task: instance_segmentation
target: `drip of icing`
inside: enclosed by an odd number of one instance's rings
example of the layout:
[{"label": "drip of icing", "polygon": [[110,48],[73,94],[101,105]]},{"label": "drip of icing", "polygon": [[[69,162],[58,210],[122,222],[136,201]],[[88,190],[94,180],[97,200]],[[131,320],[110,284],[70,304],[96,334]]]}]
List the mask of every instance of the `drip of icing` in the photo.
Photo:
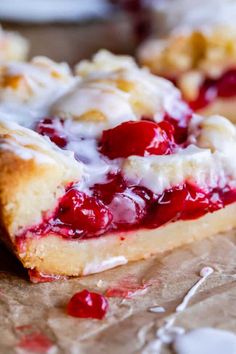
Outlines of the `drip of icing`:
[{"label": "drip of icing", "polygon": [[165,308],[161,306],[156,306],[149,308],[149,312],[156,313],[161,313],[165,312]]},{"label": "drip of icing", "polygon": [[117,266],[122,265],[127,263],[127,259],[125,257],[121,256],[117,256],[115,257],[108,258],[100,262],[94,262],[89,264],[85,267],[83,271],[83,275],[87,275],[88,274],[101,272],[108,269],[113,268]]},{"label": "drip of icing", "polygon": [[230,332],[223,330],[211,328],[200,328],[191,331],[185,334],[186,335],[177,336],[174,342],[173,346],[177,354],[221,354],[225,353],[230,354],[236,354],[236,335]]},{"label": "drip of icing", "polygon": [[142,354],[159,354],[160,351],[162,346],[162,343],[160,339],[156,339],[152,341],[145,347],[145,348],[142,352]]},{"label": "drip of icing", "polygon": [[146,337],[149,330],[153,327],[153,323],[151,322],[147,324],[146,323],[143,327],[142,326],[139,330],[137,334],[138,339],[140,344],[143,346],[146,342]]},{"label": "drip of icing", "polygon": [[175,320],[175,316],[171,317],[166,321],[165,325],[159,328],[156,333],[157,337],[158,337],[162,344],[171,344],[176,337],[176,336],[184,334],[185,331],[184,328],[176,326],[173,326]]},{"label": "drip of icing", "polygon": [[[175,320],[178,313],[185,310],[190,300],[195,294],[198,289],[208,277],[214,272],[213,268],[209,267],[204,267],[200,270],[199,274],[201,278],[188,292],[181,303],[177,306],[176,311],[170,318],[166,320],[165,324],[157,330],[156,335],[157,338],[149,343],[142,352],[142,354],[158,354],[160,351],[163,344],[167,344],[169,345],[174,342],[175,342],[176,338],[184,336],[185,329],[181,327],[175,326],[174,325]],[[184,353],[191,354],[188,352],[178,353],[181,354],[186,354]],[[198,354],[200,353],[203,354],[202,352],[195,352]]]},{"label": "drip of icing", "polygon": [[190,289],[184,298],[181,304],[178,305],[176,309],[176,312],[180,312],[184,311],[188,304],[190,300],[195,294],[198,289],[203,283],[206,279],[206,278],[212,274],[214,270],[210,267],[204,267],[200,272],[201,279]]}]

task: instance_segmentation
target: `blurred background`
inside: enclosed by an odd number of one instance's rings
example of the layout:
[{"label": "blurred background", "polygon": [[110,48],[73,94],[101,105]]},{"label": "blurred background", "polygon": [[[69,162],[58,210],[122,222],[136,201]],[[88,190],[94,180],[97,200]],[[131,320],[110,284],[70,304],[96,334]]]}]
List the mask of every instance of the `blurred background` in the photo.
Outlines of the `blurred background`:
[{"label": "blurred background", "polygon": [[149,35],[161,36],[177,26],[188,25],[192,26],[214,22],[235,22],[236,14],[236,0],[230,0],[102,0],[0,0],[0,21],[5,29],[17,30],[30,41],[30,56],[37,55],[46,55],[58,61],[65,60],[72,64],[83,58],[88,57],[100,48],[106,48],[116,53],[124,53],[133,54],[137,45]]}]

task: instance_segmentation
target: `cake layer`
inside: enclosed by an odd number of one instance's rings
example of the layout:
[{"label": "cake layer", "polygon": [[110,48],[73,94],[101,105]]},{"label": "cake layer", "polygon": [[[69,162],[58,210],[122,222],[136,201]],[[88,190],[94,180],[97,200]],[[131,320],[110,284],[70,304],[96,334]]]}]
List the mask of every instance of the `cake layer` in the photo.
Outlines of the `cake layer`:
[{"label": "cake layer", "polygon": [[0,119],[0,226],[6,230],[13,243],[15,234],[26,227],[30,224],[39,223],[46,212],[51,208],[55,208],[58,198],[63,194],[68,183],[79,180],[81,173],[81,164],[75,161],[73,154],[64,151],[32,130],[24,128],[11,122],[6,122]]},{"label": "cake layer", "polygon": [[66,240],[59,236],[50,234],[40,238],[26,238],[24,246],[24,251],[19,252],[18,256],[26,268],[31,269],[35,269],[39,272],[47,274],[74,276],[96,273],[124,264],[128,262],[146,258],[151,255],[171,250],[182,245],[214,235],[218,233],[227,231],[236,226],[236,202],[226,207],[213,213],[209,213],[195,220],[177,221],[152,230],[145,229],[119,233],[83,240]]}]

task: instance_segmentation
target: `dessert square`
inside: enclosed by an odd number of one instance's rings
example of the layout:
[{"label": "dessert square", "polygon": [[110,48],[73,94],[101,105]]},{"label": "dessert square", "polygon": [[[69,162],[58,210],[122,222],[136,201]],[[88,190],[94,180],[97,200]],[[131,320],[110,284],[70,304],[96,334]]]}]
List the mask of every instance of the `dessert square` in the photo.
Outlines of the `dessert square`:
[{"label": "dessert square", "polygon": [[189,242],[229,230],[235,226],[236,196],[236,128],[230,121],[221,116],[203,117],[194,113],[182,99],[180,92],[171,82],[150,73],[147,69],[139,68],[131,57],[117,56],[105,51],[99,51],[91,61],[83,61],[77,65],[73,75],[65,63],[58,64],[46,58],[34,58],[31,62],[20,65],[12,63],[4,64],[0,90],[1,109],[0,124],[0,214],[1,238],[13,251],[30,273],[33,279],[50,280],[59,276],[76,276],[94,273],[169,250]]}]

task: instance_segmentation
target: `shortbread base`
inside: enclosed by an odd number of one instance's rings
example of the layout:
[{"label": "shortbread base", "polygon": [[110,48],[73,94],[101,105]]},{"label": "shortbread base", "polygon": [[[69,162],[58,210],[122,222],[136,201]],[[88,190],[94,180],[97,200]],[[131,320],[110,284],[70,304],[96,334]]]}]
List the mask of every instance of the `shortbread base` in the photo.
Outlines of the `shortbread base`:
[{"label": "shortbread base", "polygon": [[108,234],[102,237],[83,240],[68,240],[56,235],[49,235],[39,238],[35,238],[27,239],[25,247],[26,251],[18,256],[26,268],[35,269],[39,272],[47,274],[74,276],[85,275],[100,272],[126,263],[130,261],[134,261],[146,258],[151,255],[161,253],[178,247],[196,240],[200,240],[218,233],[227,231],[236,226],[236,202],[226,207],[211,214],[207,214],[197,220],[178,221],[170,223],[156,229],[140,229],[136,231],[122,232],[114,234]]},{"label": "shortbread base", "polygon": [[236,123],[236,98],[235,97],[231,98],[226,98],[224,99],[218,98],[211,103],[206,107],[196,112],[199,114],[205,116],[209,116],[217,114],[225,117],[232,121],[234,123]]}]

